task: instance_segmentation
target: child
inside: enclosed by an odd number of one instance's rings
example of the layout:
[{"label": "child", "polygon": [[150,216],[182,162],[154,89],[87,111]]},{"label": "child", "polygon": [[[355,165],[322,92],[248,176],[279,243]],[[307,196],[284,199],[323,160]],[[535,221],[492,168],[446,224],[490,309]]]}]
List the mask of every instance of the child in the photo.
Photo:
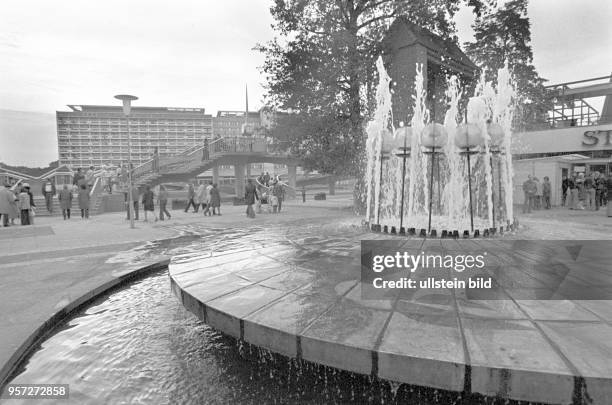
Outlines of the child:
[{"label": "child", "polygon": [[21,221],[21,225],[30,225],[30,207],[31,209],[30,201],[30,197],[27,191],[27,187],[23,187],[20,192],[18,198],[19,198],[18,207],[20,211]]},{"label": "child", "polygon": [[272,207],[272,213],[277,213],[278,207],[278,197],[272,194],[270,194],[269,198],[270,204]]}]

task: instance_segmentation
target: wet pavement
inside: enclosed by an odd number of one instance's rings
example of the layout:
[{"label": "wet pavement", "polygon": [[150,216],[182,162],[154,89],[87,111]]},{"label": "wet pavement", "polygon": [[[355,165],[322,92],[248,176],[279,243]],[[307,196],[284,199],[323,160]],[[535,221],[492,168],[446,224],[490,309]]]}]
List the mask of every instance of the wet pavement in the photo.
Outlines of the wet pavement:
[{"label": "wet pavement", "polygon": [[[366,232],[355,217],[339,217],[334,220],[286,223],[281,227],[250,227],[219,234],[218,242],[203,251],[174,256],[170,266],[173,291],[185,307],[209,325],[234,337],[281,354],[365,375],[373,375],[389,380],[452,391],[461,391],[521,400],[551,403],[570,403],[577,398],[585,398],[604,405],[612,401],[612,240],[602,240],[606,233],[591,232],[591,240],[522,240],[532,233],[534,224],[540,232],[546,225],[530,223],[514,234],[488,240],[410,239]],[[485,293],[457,288],[400,292],[384,299],[365,299],[360,281],[361,243],[363,239],[398,240],[414,252],[462,253],[487,251],[488,257],[484,273],[492,279],[494,287]],[[557,239],[568,236],[560,231]]]}]

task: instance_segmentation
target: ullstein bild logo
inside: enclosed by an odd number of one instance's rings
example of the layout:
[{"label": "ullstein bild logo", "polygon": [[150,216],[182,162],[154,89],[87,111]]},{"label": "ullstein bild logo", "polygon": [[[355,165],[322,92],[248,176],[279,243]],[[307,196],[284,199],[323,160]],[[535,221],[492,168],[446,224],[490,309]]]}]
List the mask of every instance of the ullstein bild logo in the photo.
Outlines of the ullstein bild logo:
[{"label": "ullstein bild logo", "polygon": [[426,302],[442,302],[449,297],[476,300],[612,300],[612,288],[609,283],[608,271],[612,257],[612,240],[491,240],[467,241],[444,240],[428,241],[413,239],[395,239],[385,241],[364,240],[361,244],[361,291],[363,300],[402,299]]}]

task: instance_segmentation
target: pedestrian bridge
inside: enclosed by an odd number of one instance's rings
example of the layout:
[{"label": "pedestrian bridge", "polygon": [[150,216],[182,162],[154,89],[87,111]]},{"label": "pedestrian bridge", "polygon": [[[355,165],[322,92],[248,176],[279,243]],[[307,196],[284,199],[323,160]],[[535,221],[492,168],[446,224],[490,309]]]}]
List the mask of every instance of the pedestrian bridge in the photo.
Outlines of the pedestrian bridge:
[{"label": "pedestrian bridge", "polygon": [[179,155],[154,158],[134,168],[133,177],[135,184],[139,186],[152,185],[168,182],[188,181],[203,172],[212,169],[214,182],[218,182],[218,166],[223,165],[230,165],[234,166],[236,180],[236,194],[241,195],[243,191],[246,165],[252,163],[267,163],[284,164],[288,166],[288,185],[295,188],[296,174],[296,167],[301,163],[299,159],[286,153],[274,151],[265,138],[258,138],[246,137],[217,138],[212,140],[206,139],[203,145],[198,145],[186,150]]}]

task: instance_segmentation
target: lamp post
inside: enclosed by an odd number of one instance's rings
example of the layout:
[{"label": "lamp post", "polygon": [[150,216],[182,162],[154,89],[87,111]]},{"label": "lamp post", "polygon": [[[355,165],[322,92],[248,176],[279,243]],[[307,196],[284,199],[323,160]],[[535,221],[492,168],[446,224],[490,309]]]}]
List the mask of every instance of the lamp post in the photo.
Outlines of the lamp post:
[{"label": "lamp post", "polygon": [[[441,148],[447,141],[447,135],[446,130],[443,125],[436,123],[429,123],[423,130],[421,136],[422,145],[426,148],[425,154],[431,154],[431,169],[429,189],[428,229],[429,234],[431,231],[431,225],[433,202],[433,192],[434,170],[434,159],[436,159],[436,155],[441,153],[440,151],[436,151],[436,148]],[[439,182],[439,161],[435,160],[438,162],[438,184]]]},{"label": "lamp post", "polygon": [[394,141],[392,133],[388,129],[384,129],[381,134],[381,151],[380,156],[379,179],[379,192],[377,197],[378,199],[378,207],[376,217],[376,222],[379,227],[380,225],[381,198],[382,191],[383,171],[383,165],[384,161],[389,159],[389,155],[393,148]]},{"label": "lamp post", "polygon": [[[504,131],[500,124],[487,122],[487,131],[490,137],[490,149],[491,154],[490,162],[492,172],[493,170],[493,155],[502,155],[502,143],[504,135]],[[498,159],[497,172],[498,176],[498,199],[500,220],[503,219],[501,210],[502,204],[502,196],[501,173],[501,159]],[[492,194],[492,204],[493,226],[495,229],[495,203],[493,190],[491,190]]]},{"label": "lamp post", "polygon": [[128,181],[129,185],[128,194],[128,208],[130,219],[130,228],[135,228],[134,221],[134,211],[132,191],[133,187],[132,180],[132,173],[131,150],[131,141],[129,125],[129,115],[131,111],[131,101],[137,100],[138,97],[130,95],[116,95],[115,98],[121,100],[123,104],[123,111],[126,118],[127,137],[128,143]]},{"label": "lamp post", "polygon": [[400,224],[399,228],[401,233],[403,226],[404,195],[405,189],[406,163],[406,159],[410,156],[411,150],[411,141],[412,133],[411,128],[405,127],[403,122],[400,122],[400,127],[396,130],[394,135],[396,142],[404,146],[398,146],[398,150],[395,155],[402,158],[402,183],[401,192],[400,215]]},{"label": "lamp post", "polygon": [[[462,150],[461,154],[465,154],[467,157],[468,183],[470,217],[471,231],[474,232],[473,217],[472,187],[471,176],[471,165],[470,156],[473,154],[477,154],[478,152],[473,150],[473,148],[483,143],[482,135],[479,126],[472,124],[466,123],[458,127],[457,135],[455,141],[457,146]],[[466,115],[466,122],[467,120],[467,113]]]}]

